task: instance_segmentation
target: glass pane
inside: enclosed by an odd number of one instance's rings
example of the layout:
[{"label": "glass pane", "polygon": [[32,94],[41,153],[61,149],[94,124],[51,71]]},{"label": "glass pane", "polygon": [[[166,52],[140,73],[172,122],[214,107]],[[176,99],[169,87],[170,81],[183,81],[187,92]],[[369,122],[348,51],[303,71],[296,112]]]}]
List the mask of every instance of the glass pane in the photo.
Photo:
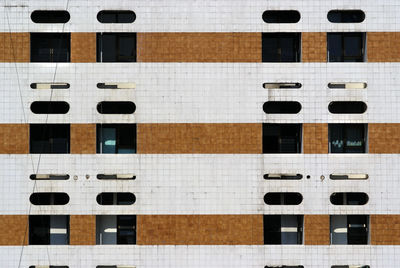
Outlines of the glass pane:
[{"label": "glass pane", "polygon": [[329,126],[329,137],[330,149],[331,153],[343,153],[344,151],[344,141],[342,131],[342,125],[336,124],[334,124]]},{"label": "glass pane", "polygon": [[116,128],[111,128],[103,127],[101,130],[102,138],[101,136],[102,148],[102,153],[116,153]]},{"label": "glass pane", "polygon": [[131,62],[135,61],[134,59],[136,47],[135,40],[136,39],[132,36],[120,36],[119,39],[119,57],[118,61],[127,61]]},{"label": "glass pane", "polygon": [[284,62],[292,62],[296,61],[296,59],[295,54],[296,56],[294,40],[293,38],[286,37],[288,38],[281,38],[280,42],[281,46],[282,53],[281,54],[281,61]]},{"label": "glass pane", "polygon": [[346,152],[349,153],[363,153],[364,151],[364,125],[360,124],[361,125],[349,125],[345,128],[346,142]]},{"label": "glass pane", "polygon": [[339,62],[343,60],[342,55],[342,49],[343,51],[342,44],[342,38],[341,34],[328,34],[328,41],[329,57],[329,61],[332,62]]},{"label": "glass pane", "polygon": [[360,57],[362,54],[362,40],[360,36],[344,36],[344,54],[345,56],[349,56]]},{"label": "glass pane", "polygon": [[102,62],[116,62],[117,60],[116,41],[116,35],[114,34],[104,34],[100,37],[101,39],[101,43],[100,41],[102,56]]}]

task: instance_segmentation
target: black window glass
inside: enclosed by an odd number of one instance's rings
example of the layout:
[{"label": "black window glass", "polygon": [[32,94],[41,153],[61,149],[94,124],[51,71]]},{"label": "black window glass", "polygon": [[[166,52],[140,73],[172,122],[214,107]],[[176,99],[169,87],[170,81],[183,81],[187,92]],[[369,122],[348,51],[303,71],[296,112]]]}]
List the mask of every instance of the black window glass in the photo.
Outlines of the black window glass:
[{"label": "black window glass", "polygon": [[327,17],[330,22],[335,23],[359,23],[364,21],[365,17],[365,13],[361,10],[331,10],[330,12],[329,10]]},{"label": "black window glass", "polygon": [[264,103],[263,108],[264,112],[268,114],[295,114],[299,113],[301,109],[301,105],[299,102],[289,101],[269,101]]},{"label": "black window glass", "polygon": [[264,225],[264,244],[281,244],[281,216],[279,215],[264,215],[263,219]]},{"label": "black window glass", "polygon": [[301,124],[263,124],[263,153],[301,153]]},{"label": "black window glass", "polygon": [[70,149],[70,124],[30,124],[30,153],[69,153]]},{"label": "black window glass", "polygon": [[49,193],[33,193],[30,197],[30,202],[35,205],[64,205],[68,203],[69,202],[69,198],[68,194],[64,193],[53,193],[47,192]]},{"label": "black window glass", "polygon": [[136,244],[136,216],[134,215],[121,215],[117,216],[117,244]]},{"label": "black window glass", "polygon": [[136,33],[97,33],[97,62],[136,62]]},{"label": "black window glass", "polygon": [[368,244],[368,225],[369,217],[366,215],[350,215],[348,216],[347,217],[347,225],[348,229],[347,232],[347,240],[348,244]]},{"label": "black window glass", "polygon": [[59,101],[36,101],[31,104],[31,111],[36,114],[66,114],[69,110],[69,105],[67,102]]},{"label": "black window glass", "polygon": [[65,23],[69,21],[70,19],[70,15],[68,11],[62,10],[37,10],[32,12],[31,16],[31,20],[35,23]]},{"label": "black window glass", "polygon": [[102,10],[104,11],[100,11],[97,15],[97,20],[102,23],[130,23],[134,22],[136,18],[136,14],[132,11],[126,10]]},{"label": "black window glass", "polygon": [[338,193],[334,193],[330,196],[330,200],[333,205],[364,205],[368,202],[369,198],[367,194],[366,193],[358,192],[336,192]]},{"label": "black window glass", "polygon": [[336,102],[331,102],[328,107],[328,109],[331,113],[338,114],[360,114],[364,113],[367,109],[367,105],[363,102],[352,102],[342,101],[338,101]]},{"label": "black window glass", "polygon": [[301,194],[299,193],[285,193],[271,192],[264,195],[264,202],[269,205],[298,205],[302,202],[303,198]]},{"label": "black window glass", "polygon": [[265,23],[297,23],[300,19],[300,14],[298,11],[294,10],[268,10],[263,13],[262,17]]},{"label": "black window glass", "polygon": [[363,62],[364,60],[365,33],[327,33],[328,43],[328,50],[329,62]]},{"label": "black window glass", "polygon": [[262,33],[262,62],[300,62],[300,33]]},{"label": "black window glass", "polygon": [[70,62],[70,33],[31,33],[31,62]]},{"label": "black window glass", "polygon": [[50,216],[46,215],[30,215],[29,218],[29,244],[32,245],[49,245],[50,243]]},{"label": "black window glass", "polygon": [[136,153],[136,124],[97,124],[97,153],[110,153],[114,154],[116,153],[120,154],[127,153]]},{"label": "black window glass", "polygon": [[366,140],[365,136],[367,127],[365,124],[329,124],[329,137],[330,153],[366,153],[365,143],[366,145]]},{"label": "black window glass", "polygon": [[100,102],[97,106],[97,111],[102,114],[131,114],[135,112],[136,108],[135,104],[133,102],[125,101],[115,102],[107,101],[103,101],[105,102]]}]

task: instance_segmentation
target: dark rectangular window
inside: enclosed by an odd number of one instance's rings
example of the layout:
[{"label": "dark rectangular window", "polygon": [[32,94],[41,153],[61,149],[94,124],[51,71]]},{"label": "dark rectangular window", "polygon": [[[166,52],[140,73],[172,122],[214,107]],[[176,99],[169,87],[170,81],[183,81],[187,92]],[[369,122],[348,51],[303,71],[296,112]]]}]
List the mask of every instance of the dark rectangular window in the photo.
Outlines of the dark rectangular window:
[{"label": "dark rectangular window", "polygon": [[369,215],[330,215],[330,222],[331,244],[338,245],[358,245],[362,244],[364,245],[369,243]]},{"label": "dark rectangular window", "polygon": [[97,33],[97,62],[136,62],[136,33]]},{"label": "dark rectangular window", "polygon": [[136,153],[136,124],[97,124],[97,153],[125,154],[132,153]]},{"label": "dark rectangular window", "polygon": [[117,216],[117,244],[136,244],[136,216],[134,215],[121,215]]},{"label": "dark rectangular window", "polygon": [[263,153],[301,153],[301,138],[302,124],[271,124],[263,123]]},{"label": "dark rectangular window", "polygon": [[365,62],[365,47],[366,33],[356,32],[347,32],[345,33],[327,33],[328,49],[328,56],[329,62]]},{"label": "dark rectangular window", "polygon": [[262,33],[262,62],[300,62],[300,39],[301,33]]},{"label": "dark rectangular window", "polygon": [[302,244],[303,238],[303,215],[263,215],[264,237],[264,244]]},{"label": "dark rectangular window", "polygon": [[47,153],[51,154],[62,153],[70,153],[70,124],[30,124],[30,153]]},{"label": "dark rectangular window", "polygon": [[31,62],[70,62],[70,33],[31,33],[30,41],[31,43]]},{"label": "dark rectangular window", "polygon": [[330,153],[366,153],[366,142],[367,128],[367,124],[329,124],[329,143]]},{"label": "dark rectangular window", "polygon": [[69,245],[69,216],[61,215],[29,215],[29,245]]}]

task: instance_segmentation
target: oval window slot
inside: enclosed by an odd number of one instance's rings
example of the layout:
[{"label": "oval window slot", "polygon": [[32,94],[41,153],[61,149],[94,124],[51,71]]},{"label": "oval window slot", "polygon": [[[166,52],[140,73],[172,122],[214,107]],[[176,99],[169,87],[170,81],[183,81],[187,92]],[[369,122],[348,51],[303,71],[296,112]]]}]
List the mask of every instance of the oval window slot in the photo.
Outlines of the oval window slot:
[{"label": "oval window slot", "polygon": [[136,88],[136,84],[135,83],[131,83],[127,82],[125,83],[97,83],[97,87],[100,89],[134,89]]},{"label": "oval window slot", "polygon": [[332,83],[328,83],[328,88],[333,89],[364,89],[367,87],[367,83],[359,82],[342,82],[344,83],[338,82],[330,82]]},{"label": "oval window slot", "polygon": [[268,114],[295,114],[299,113],[301,109],[301,105],[299,102],[291,101],[269,101],[264,103],[263,108],[264,112]]},{"label": "oval window slot", "polygon": [[70,15],[68,11],[62,10],[36,10],[31,13],[31,20],[35,23],[67,23],[70,19]]},{"label": "oval window slot", "polygon": [[30,177],[31,180],[67,180],[69,179],[69,175],[67,174],[31,174]]},{"label": "oval window slot", "polygon": [[97,111],[101,114],[132,114],[135,112],[136,108],[135,104],[132,102],[124,101],[126,102],[116,102],[102,101],[104,102],[100,102],[97,106]]},{"label": "oval window slot", "polygon": [[31,83],[30,86],[33,89],[68,89],[70,88],[70,84],[68,83]]},{"label": "oval window slot", "polygon": [[64,114],[68,113],[69,109],[69,105],[67,102],[59,101],[50,101],[52,102],[46,101],[36,101],[31,104],[30,108],[33,113],[38,114]]},{"label": "oval window slot", "polygon": [[363,102],[359,101],[334,101],[329,104],[328,107],[329,112],[335,114],[360,114],[364,113],[367,109],[367,105]]},{"label": "oval window slot", "polygon": [[328,12],[327,17],[329,21],[329,22],[336,23],[360,23],[364,21],[365,19],[365,13],[361,10],[332,10]]},{"label": "oval window slot", "polygon": [[104,180],[132,180],[136,179],[136,176],[133,174],[98,174],[97,177],[97,179]]},{"label": "oval window slot", "polygon": [[103,10],[97,13],[97,20],[101,23],[132,23],[135,21],[136,17],[136,13],[130,10]]},{"label": "oval window slot", "polygon": [[300,21],[301,16],[299,12],[295,10],[268,10],[263,13],[262,17],[264,22],[269,23],[296,23]]},{"label": "oval window slot", "polygon": [[102,266],[104,265],[99,265],[95,267],[98,268],[136,268],[136,266],[119,265],[110,265]]},{"label": "oval window slot", "polygon": [[368,174],[330,174],[330,179],[335,180],[365,180],[369,178]]},{"label": "oval window slot", "polygon": [[98,195],[96,199],[98,204],[101,205],[131,205],[135,203],[136,199],[135,195],[133,193],[125,192],[103,192]]},{"label": "oval window slot", "polygon": [[264,174],[264,179],[269,180],[300,180],[304,177],[303,176],[302,174],[273,174],[269,173],[271,174]]},{"label": "oval window slot", "polygon": [[298,205],[302,202],[303,198],[301,194],[296,192],[288,192],[284,193],[280,192],[271,192],[264,195],[264,202],[269,205]]},{"label": "oval window slot", "polygon": [[64,205],[68,203],[70,199],[68,195],[69,194],[63,193],[44,192],[42,193],[35,193],[31,194],[30,198],[30,202],[34,205]]},{"label": "oval window slot", "polygon": [[302,86],[302,84],[300,83],[264,83],[263,86],[266,89],[286,89],[297,88],[301,88]]},{"label": "oval window slot", "polygon": [[364,205],[368,202],[369,198],[367,194],[362,192],[335,192],[337,193],[333,193],[330,197],[330,202],[334,205]]}]

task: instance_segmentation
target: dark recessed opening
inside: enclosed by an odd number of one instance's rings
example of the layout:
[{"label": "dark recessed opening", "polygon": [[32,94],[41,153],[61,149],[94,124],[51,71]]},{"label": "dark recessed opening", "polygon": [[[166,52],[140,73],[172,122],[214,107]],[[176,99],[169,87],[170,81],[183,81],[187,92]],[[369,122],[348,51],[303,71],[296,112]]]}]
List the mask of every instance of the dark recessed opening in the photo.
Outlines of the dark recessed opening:
[{"label": "dark recessed opening", "polygon": [[96,244],[98,245],[113,244],[111,245],[120,244],[136,244],[136,215],[96,215]]},{"label": "dark recessed opening", "polygon": [[69,215],[29,215],[29,245],[69,245]]},{"label": "dark recessed opening", "polygon": [[97,20],[102,23],[132,23],[134,22],[136,18],[136,14],[132,11],[128,10],[103,10],[97,13]]},{"label": "dark recessed opening", "polygon": [[97,153],[104,153],[121,154],[136,153],[136,124],[97,124]]},{"label": "dark recessed opening", "polygon": [[263,123],[263,153],[301,153],[301,134],[302,124],[271,124]]},{"label": "dark recessed opening", "polygon": [[[50,268],[70,268],[67,266],[59,266],[49,265],[51,266],[47,266]],[[47,268],[48,267],[43,267],[42,265],[38,266],[29,266],[29,268]]]},{"label": "dark recessed opening", "polygon": [[299,180],[303,178],[303,175],[301,174],[264,174],[264,179],[269,180]]},{"label": "dark recessed opening", "polygon": [[36,10],[31,13],[31,20],[35,23],[67,23],[70,19],[70,15],[68,11],[62,10]]},{"label": "dark recessed opening", "polygon": [[67,174],[31,174],[30,177],[31,180],[67,180],[69,179],[69,175]]},{"label": "dark recessed opening", "polygon": [[264,112],[268,114],[296,114],[300,112],[301,108],[302,108],[300,103],[295,101],[269,101],[264,103],[263,108]]},{"label": "dark recessed opening", "polygon": [[336,23],[360,23],[364,21],[365,19],[365,13],[361,10],[332,10],[328,12],[327,17],[329,21],[329,22]]},{"label": "dark recessed opening", "polygon": [[328,107],[329,112],[335,114],[360,114],[364,113],[367,109],[367,107],[366,103],[359,101],[334,101],[329,104]]},{"label": "dark recessed opening", "polygon": [[300,265],[294,265],[286,266],[288,265],[283,265],[281,266],[266,266],[263,268],[304,268],[304,266]]},{"label": "dark recessed opening", "polygon": [[299,22],[300,18],[301,17],[299,12],[295,10],[268,10],[263,13],[262,17],[264,22],[269,23],[295,23]]},{"label": "dark recessed opening", "polygon": [[298,205],[302,202],[303,198],[301,194],[300,193],[292,192],[283,193],[279,192],[271,192],[264,195],[264,202],[268,205]]},{"label": "dark recessed opening", "polygon": [[368,174],[330,174],[330,179],[335,180],[365,180],[369,178]]},{"label": "dark recessed opening", "polygon": [[328,124],[329,148],[330,153],[365,153],[366,151],[367,124]]},{"label": "dark recessed opening", "polygon": [[264,240],[264,244],[302,244],[303,238],[303,215],[263,215]]},{"label": "dark recessed opening", "polygon": [[43,193],[35,193],[31,194],[30,198],[30,202],[34,205],[63,205],[68,204],[68,203],[70,199],[67,193],[59,193],[45,192]]},{"label": "dark recessed opening", "polygon": [[358,32],[346,32],[344,33],[341,32],[337,33],[327,33],[328,49],[328,62],[365,62],[365,47],[366,33]]},{"label": "dark recessed opening", "polygon": [[127,101],[114,101],[116,102],[108,101],[102,101],[104,102],[100,102],[97,106],[97,111],[101,114],[132,114],[135,112],[136,108],[135,104],[133,102]]},{"label": "dark recessed opening", "polygon": [[333,89],[364,89],[367,87],[367,83],[361,82],[330,82],[332,83],[328,83],[328,88]]},{"label": "dark recessed opening", "polygon": [[36,101],[31,104],[30,108],[33,113],[38,114],[64,114],[68,113],[69,109],[70,108],[68,103],[67,102],[59,101]]},{"label": "dark recessed opening", "polygon": [[31,33],[30,41],[31,43],[31,62],[70,62],[70,33]]},{"label": "dark recessed opening", "polygon": [[136,33],[97,33],[97,62],[136,62]]},{"label": "dark recessed opening", "polygon": [[370,266],[368,265],[350,265],[352,266],[348,265],[334,265],[330,267],[333,268],[370,268]]},{"label": "dark recessed opening", "polygon": [[369,198],[367,194],[366,193],[358,192],[335,192],[337,193],[333,193],[330,197],[330,202],[334,205],[364,205],[368,202]]},{"label": "dark recessed opening", "polygon": [[69,153],[70,149],[70,124],[30,124],[30,153]]},{"label": "dark recessed opening", "polygon": [[301,48],[300,41],[301,33],[262,33],[262,62],[300,62],[300,52]]},{"label": "dark recessed opening", "polygon": [[300,83],[282,82],[280,83],[264,83],[263,86],[264,88],[269,89],[284,89],[301,88],[302,86],[302,84]]},{"label": "dark recessed opening", "polygon": [[136,199],[135,195],[133,193],[125,192],[105,192],[99,194],[96,199],[98,204],[101,205],[131,205],[135,203]]}]

